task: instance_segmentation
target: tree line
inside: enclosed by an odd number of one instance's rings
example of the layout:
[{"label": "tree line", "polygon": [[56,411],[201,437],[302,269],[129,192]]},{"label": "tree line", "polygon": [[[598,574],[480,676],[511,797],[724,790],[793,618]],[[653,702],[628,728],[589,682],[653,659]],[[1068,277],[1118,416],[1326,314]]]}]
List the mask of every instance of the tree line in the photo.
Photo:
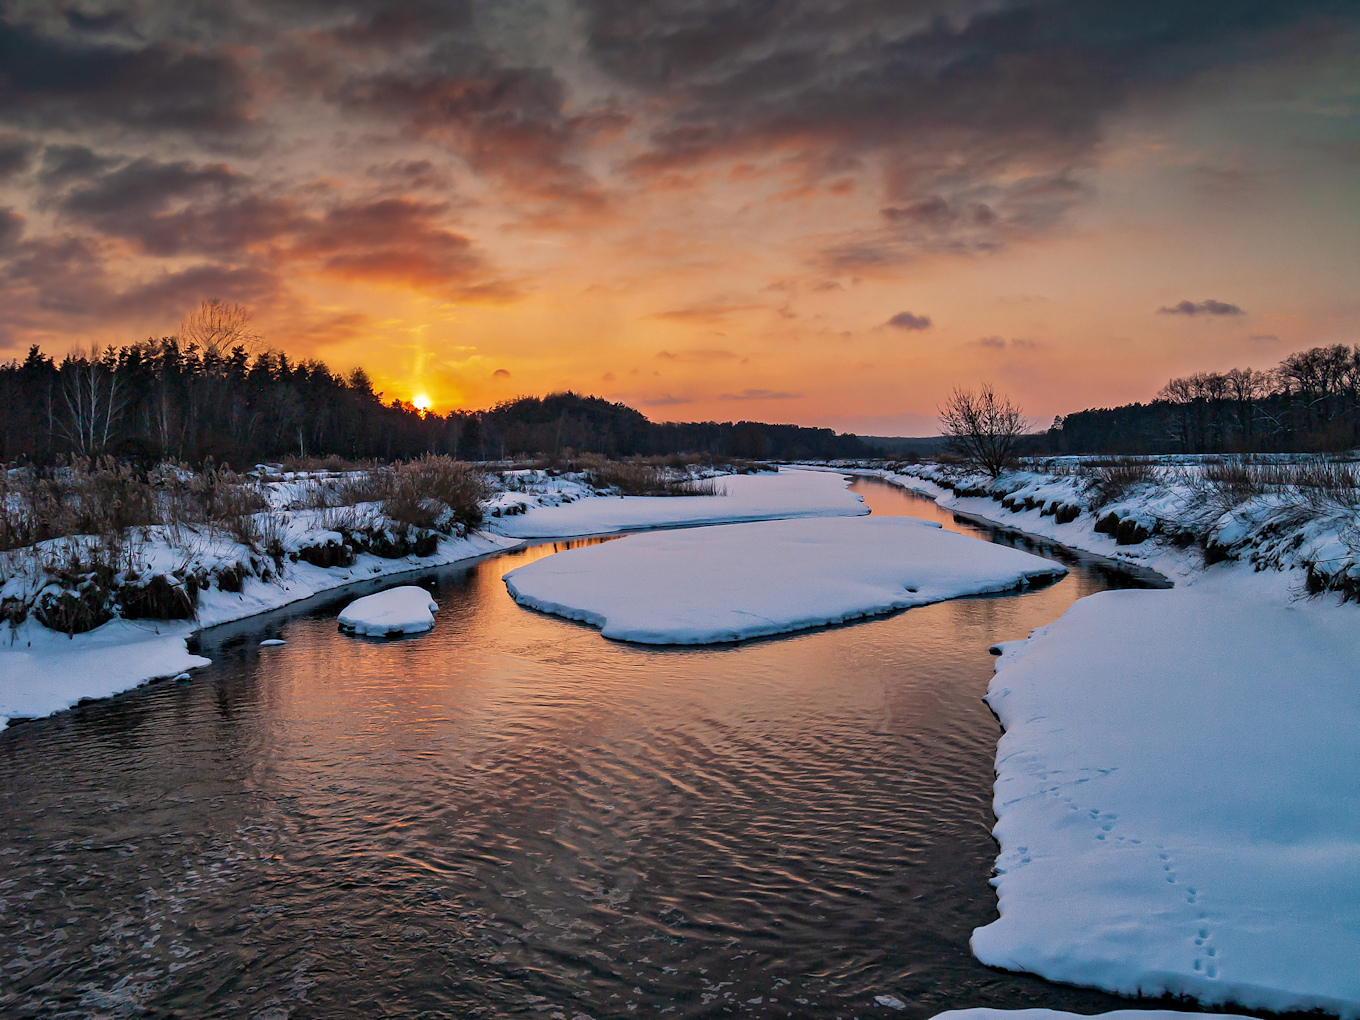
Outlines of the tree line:
[{"label": "tree line", "polygon": [[294,361],[280,351],[260,348],[243,309],[210,300],[189,317],[176,335],[100,350],[71,352],[58,362],[34,344],[23,359],[0,364],[0,462],[52,463],[60,458],[105,456],[145,463],[167,458],[199,465],[209,460],[241,466],[292,456],[403,460],[430,453],[480,460],[575,453],[621,456],[690,453],[756,458],[822,458],[864,456],[868,450],[854,437],[827,430],[752,422],[656,424],[626,405],[571,393],[519,398],[482,411],[422,412],[405,400],[383,400],[362,367],[342,377],[317,360]]},{"label": "tree line", "polygon": [[1331,345],[1289,354],[1273,370],[1234,369],[1227,372],[1204,372],[1170,380],[1153,401],[1077,412],[1057,419],[1041,445],[1054,452],[1079,454],[1232,453],[1261,452],[1322,452],[1360,447],[1360,346]]}]

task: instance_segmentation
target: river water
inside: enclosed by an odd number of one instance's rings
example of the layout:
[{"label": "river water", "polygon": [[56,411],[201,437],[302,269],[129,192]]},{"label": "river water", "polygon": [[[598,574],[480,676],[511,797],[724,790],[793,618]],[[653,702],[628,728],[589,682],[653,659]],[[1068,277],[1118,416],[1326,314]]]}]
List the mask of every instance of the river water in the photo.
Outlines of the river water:
[{"label": "river water", "polygon": [[[341,636],[333,619],[348,597],[204,633],[202,651],[215,661],[187,685],[161,684],[0,733],[0,1013],[7,1017],[311,1017],[926,1016],[951,1007],[1041,1005],[1092,1012],[1121,1006],[1118,999],[981,967],[967,951],[970,930],[993,919],[991,777],[998,724],[980,699],[993,669],[988,647],[1055,619],[1079,596],[1132,582],[1076,560],[1065,580],[1033,592],[952,601],[861,623],[728,647],[662,649],[607,642],[592,628],[516,607],[499,577],[513,567],[566,546],[545,545],[429,576],[440,610],[433,633],[388,643]],[[930,517],[953,529],[1001,540],[881,481],[855,482],[874,513]],[[258,647],[266,635],[286,638],[283,647]]]}]

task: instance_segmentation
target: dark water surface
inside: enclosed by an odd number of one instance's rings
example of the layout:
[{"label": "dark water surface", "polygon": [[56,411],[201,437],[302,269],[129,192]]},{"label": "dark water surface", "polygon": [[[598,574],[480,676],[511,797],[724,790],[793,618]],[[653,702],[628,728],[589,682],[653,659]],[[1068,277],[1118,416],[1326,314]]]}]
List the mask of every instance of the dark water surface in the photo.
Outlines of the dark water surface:
[{"label": "dark water surface", "polygon": [[[506,570],[564,547],[547,545],[437,574],[438,623],[432,634],[383,644],[339,635],[333,616],[349,600],[203,634],[203,652],[215,660],[187,686],[161,685],[3,732],[0,744],[0,1015],[294,1018],[482,1016],[927,1016],[949,1007],[1043,1005],[1095,1013],[1120,1001],[982,967],[967,951],[971,929],[994,918],[990,795],[997,724],[981,700],[993,667],[987,647],[1055,619],[1077,597],[1124,582],[1081,563],[1061,582],[1028,594],[958,600],[868,622],[730,647],[661,649],[606,642],[594,629],[516,607],[499,579]],[[926,516],[975,535],[929,502],[873,480],[855,483],[875,513]],[[902,1012],[874,1003],[879,994],[906,1002]],[[258,648],[266,633],[287,638],[285,647]]]}]

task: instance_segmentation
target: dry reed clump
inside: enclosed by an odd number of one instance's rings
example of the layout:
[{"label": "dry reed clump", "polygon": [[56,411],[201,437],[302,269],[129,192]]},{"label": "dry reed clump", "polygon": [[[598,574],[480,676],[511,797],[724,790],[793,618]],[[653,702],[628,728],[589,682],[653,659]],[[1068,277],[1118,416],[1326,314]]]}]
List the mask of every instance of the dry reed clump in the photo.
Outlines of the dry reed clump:
[{"label": "dry reed clump", "polygon": [[457,525],[465,528],[476,527],[482,520],[481,500],[488,494],[487,484],[482,474],[467,464],[442,455],[427,455],[420,458],[385,470],[380,479],[383,513],[394,521],[413,527],[449,532]]},{"label": "dry reed clump", "polygon": [[726,487],[712,478],[695,478],[690,472],[691,467],[699,468],[698,458],[674,458],[674,463],[667,463],[672,458],[632,458],[620,461],[594,456],[578,457],[577,468],[584,473],[589,484],[596,489],[615,491],[624,496],[711,496],[726,495]]},{"label": "dry reed clump", "polygon": [[1136,486],[1158,481],[1159,477],[1156,469],[1149,461],[1132,458],[1118,458],[1106,463],[1082,464],[1076,472],[1083,477],[1083,488],[1090,508],[1094,513],[1109,504],[1123,500]]}]

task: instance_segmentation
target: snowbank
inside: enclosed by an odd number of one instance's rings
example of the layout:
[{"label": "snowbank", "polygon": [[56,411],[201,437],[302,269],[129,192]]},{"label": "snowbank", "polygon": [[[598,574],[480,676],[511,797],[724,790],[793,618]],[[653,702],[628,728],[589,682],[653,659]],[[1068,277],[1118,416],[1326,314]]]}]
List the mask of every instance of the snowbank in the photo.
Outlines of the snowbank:
[{"label": "snowbank", "polygon": [[939,529],[938,525],[909,518],[831,518],[790,520],[651,533],[569,551],[536,561],[504,575],[509,593],[522,605],[598,625],[605,637],[651,644],[701,644],[735,641],[836,623],[971,594],[1009,590],[1033,581],[1055,578],[1067,572],[1062,566],[1019,551]]},{"label": "snowbank", "polygon": [[1027,641],[1007,644],[986,698],[1006,729],[998,747],[995,802],[1000,920],[974,931],[972,949],[983,963],[1131,995],[1167,993],[1276,1011],[1321,1009],[1347,1017],[1360,1017],[1360,789],[1354,769],[1360,758],[1360,614],[1350,606],[1290,600],[1289,576],[1221,566],[1177,589],[1108,591],[1082,599]]},{"label": "snowbank", "polygon": [[525,508],[520,514],[490,521],[488,527],[500,534],[521,538],[559,538],[653,528],[777,519],[860,515],[869,513],[861,498],[847,490],[843,473],[785,468],[776,473],[722,476],[713,480],[726,490],[726,495],[663,497],[590,497],[555,506],[532,505],[534,500],[519,500]]},{"label": "snowbank", "polygon": [[[553,538],[720,521],[867,513],[860,497],[848,492],[840,472],[788,471],[718,478],[728,495],[707,497],[611,497],[596,495],[581,482],[536,472],[532,481],[488,499],[486,529],[460,537],[435,536],[431,555],[384,556],[348,547],[336,521],[383,523],[377,503],[330,510],[308,510],[298,505],[306,479],[280,482],[267,489],[273,508],[268,525],[286,554],[278,565],[259,552],[215,533],[151,528],[138,544],[138,566],[147,574],[193,573],[204,577],[193,621],[114,621],[69,639],[30,621],[17,628],[0,628],[0,726],[12,718],[44,716],[71,707],[80,699],[106,697],[208,661],[188,654],[185,641],[194,630],[248,618],[349,585],[424,568],[441,566],[516,547],[528,538]],[[0,587],[0,596],[18,595],[32,581],[16,575]],[[154,650],[142,641],[146,634],[159,641]]]},{"label": "snowbank", "polygon": [[114,620],[95,630],[72,639],[29,621],[14,630],[15,644],[0,650],[0,725],[10,719],[40,717],[71,706],[81,700],[108,697],[155,678],[171,677],[189,669],[210,664],[208,659],[187,652],[186,639],[192,628],[188,623]]},{"label": "snowbank", "polygon": [[[350,567],[320,567],[304,561],[285,561],[279,573],[267,581],[253,575],[242,578],[239,593],[213,586],[200,592],[195,621],[113,620],[88,632],[71,636],[51,631],[31,619],[17,628],[0,628],[0,727],[11,719],[41,717],[72,707],[82,699],[107,697],[130,690],[147,681],[209,664],[210,660],[187,652],[187,638],[196,630],[261,614],[349,585],[424,568],[447,565],[521,545],[518,541],[476,532],[463,538],[443,538],[432,556],[388,559],[361,552]],[[227,542],[203,545],[197,563],[235,562],[248,556],[246,548]],[[154,569],[173,562],[178,553],[172,548],[151,546],[144,550],[144,559]],[[305,539],[316,533],[299,531]]]},{"label": "snowbank", "polygon": [[409,585],[395,588],[360,598],[351,603],[337,618],[340,629],[351,634],[379,637],[392,637],[429,631],[434,625],[433,614],[439,607],[424,588]]},{"label": "snowbank", "polygon": [[[1193,1015],[1209,1015],[1167,1010],[1118,1010],[1092,1016],[1042,1008],[1007,1010],[987,1008],[971,1008],[941,1012],[931,1020],[1184,1020]],[[1212,1015],[1223,1020],[1247,1020],[1238,1014],[1221,1013]]]}]

